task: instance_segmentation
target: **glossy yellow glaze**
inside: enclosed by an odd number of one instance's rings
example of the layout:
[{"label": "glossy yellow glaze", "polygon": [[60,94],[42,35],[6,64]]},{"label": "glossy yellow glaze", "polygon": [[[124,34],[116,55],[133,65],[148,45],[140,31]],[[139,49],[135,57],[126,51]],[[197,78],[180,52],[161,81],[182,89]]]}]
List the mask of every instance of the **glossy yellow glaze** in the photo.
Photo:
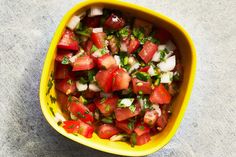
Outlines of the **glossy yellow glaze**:
[{"label": "glossy yellow glaze", "polygon": [[[157,151],[167,144],[174,135],[184,115],[191,93],[194,82],[195,73],[196,69],[196,54],[193,42],[187,32],[178,24],[174,21],[167,17],[161,14],[143,7],[133,4],[122,1],[116,0],[87,0],[83,2],[76,5],[64,16],[55,33],[49,48],[45,61],[41,77],[39,94],[42,111],[45,117],[51,126],[61,134],[70,139],[79,143],[98,150],[106,152],[120,155],[133,156],[143,156]],[[105,140],[101,139],[94,133],[92,139],[87,139],[80,135],[76,136],[72,134],[68,134],[61,126],[58,126],[52,111],[52,109],[54,113],[61,113],[60,109],[57,103],[53,103],[50,98],[50,96],[55,96],[54,81],[53,81],[53,85],[48,95],[46,95],[48,88],[48,84],[51,74],[54,70],[54,61],[56,53],[56,46],[67,23],[72,16],[72,15],[77,14],[91,8],[89,7],[93,5],[97,5],[102,6],[107,8],[111,8],[118,9],[124,12],[130,13],[135,16],[146,20],[159,26],[161,26],[169,30],[178,46],[180,50],[182,58],[182,62],[184,66],[184,77],[182,85],[179,94],[174,101],[173,113],[169,120],[168,124],[164,131],[152,137],[150,142],[142,146],[131,147],[130,144],[123,142],[110,142],[109,140]]]}]

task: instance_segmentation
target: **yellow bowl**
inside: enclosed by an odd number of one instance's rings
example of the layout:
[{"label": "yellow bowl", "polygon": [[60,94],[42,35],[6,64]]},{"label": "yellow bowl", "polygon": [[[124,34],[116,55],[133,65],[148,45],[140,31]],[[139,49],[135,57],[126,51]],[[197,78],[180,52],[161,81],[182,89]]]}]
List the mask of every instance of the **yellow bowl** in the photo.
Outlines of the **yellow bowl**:
[{"label": "yellow bowl", "polygon": [[[76,5],[70,10],[67,13],[63,18],[56,31],[53,38],[46,57],[41,77],[39,94],[42,111],[45,117],[51,126],[61,134],[74,141],[92,148],[102,151],[106,152],[120,155],[133,156],[143,156],[154,152],[160,149],[169,142],[174,135],[176,131],[179,126],[182,119],[188,103],[193,85],[196,67],[196,54],[193,42],[187,32],[178,24],[174,21],[167,17],[161,14],[137,5],[117,0],[87,0]],[[138,146],[132,147],[127,143],[123,142],[111,142],[108,140],[101,139],[94,133],[92,139],[87,139],[80,135],[76,136],[72,134],[68,134],[62,127],[57,125],[55,114],[57,113],[61,113],[60,109],[57,103],[54,103],[51,98],[55,96],[54,80],[52,80],[51,74],[53,74],[54,68],[54,62],[56,51],[57,44],[67,23],[72,16],[73,15],[84,11],[90,8],[93,5],[97,5],[102,6],[108,8],[112,8],[120,10],[125,12],[129,12],[136,16],[144,19],[159,26],[166,28],[172,34],[177,45],[180,50],[182,58],[182,62],[184,67],[184,76],[182,84],[180,88],[180,93],[174,101],[173,113],[169,120],[168,124],[164,131],[152,137],[150,142],[142,146]],[[51,90],[48,90],[50,83],[53,83]]]}]

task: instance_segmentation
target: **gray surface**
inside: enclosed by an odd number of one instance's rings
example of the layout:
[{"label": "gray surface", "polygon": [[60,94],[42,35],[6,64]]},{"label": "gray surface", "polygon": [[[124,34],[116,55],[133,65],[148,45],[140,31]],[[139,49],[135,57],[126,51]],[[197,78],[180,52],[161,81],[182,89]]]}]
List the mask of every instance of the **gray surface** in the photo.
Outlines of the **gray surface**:
[{"label": "gray surface", "polygon": [[[152,0],[136,0],[131,2],[147,7],[165,14],[172,18],[185,27],[192,37],[195,43],[197,50],[198,62],[196,79],[194,89],[185,116],[177,133],[170,143],[160,151],[149,156],[178,156],[187,157],[194,156],[198,157],[209,156],[219,157],[223,156],[227,156],[231,157],[236,156],[236,57],[236,0],[223,1],[201,0],[179,0],[175,2],[163,0],[158,1]],[[63,0],[0,0],[0,44],[1,48],[0,59],[0,116],[0,156],[48,156],[52,157],[69,156],[112,156],[109,154],[103,153],[83,146],[73,142],[61,136],[47,124],[42,114],[39,106],[38,93],[39,80],[41,71],[46,53],[54,32],[62,16],[78,1],[74,0],[67,1]]]}]

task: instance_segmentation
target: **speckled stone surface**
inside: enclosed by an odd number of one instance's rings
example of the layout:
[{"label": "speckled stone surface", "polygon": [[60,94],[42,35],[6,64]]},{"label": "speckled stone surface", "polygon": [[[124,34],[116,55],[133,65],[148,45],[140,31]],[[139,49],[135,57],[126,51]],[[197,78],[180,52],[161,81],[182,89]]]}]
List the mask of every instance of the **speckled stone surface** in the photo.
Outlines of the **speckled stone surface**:
[{"label": "speckled stone surface", "polygon": [[[190,102],[183,120],[180,127],[171,142],[158,152],[154,153],[150,157],[178,156],[183,157],[223,157],[236,157],[236,0],[224,0],[179,0],[175,1],[157,0],[128,0],[131,2],[144,6],[162,13],[170,17],[178,22],[189,32],[195,43],[198,61],[196,79]],[[39,80],[45,56],[54,32],[62,17],[73,5],[79,2],[78,0],[72,0],[68,1],[62,0],[0,0],[0,101],[0,156],[6,157],[21,156],[27,157],[38,156],[54,157],[75,156],[84,156],[107,157],[112,155],[91,149],[66,139],[49,126],[41,112],[38,95]]]}]

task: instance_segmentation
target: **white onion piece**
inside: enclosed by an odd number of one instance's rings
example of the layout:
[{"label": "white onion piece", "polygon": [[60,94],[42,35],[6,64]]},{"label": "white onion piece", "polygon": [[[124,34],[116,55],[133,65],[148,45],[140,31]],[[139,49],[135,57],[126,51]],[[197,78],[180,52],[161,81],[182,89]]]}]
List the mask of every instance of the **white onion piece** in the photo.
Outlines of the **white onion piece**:
[{"label": "white onion piece", "polygon": [[120,47],[120,51],[127,52],[127,48],[128,49],[126,44],[123,42],[121,42]]},{"label": "white onion piece", "polygon": [[97,50],[91,55],[97,58],[102,56],[102,52],[101,54],[102,49],[99,49]]},{"label": "white onion piece", "polygon": [[107,97],[105,98],[110,97],[112,96],[112,93],[110,93],[100,92],[100,97]]},{"label": "white onion piece", "polygon": [[56,122],[62,121],[60,122],[62,122],[66,121],[64,117],[59,113],[55,113],[55,118]]},{"label": "white onion piece", "polygon": [[160,68],[160,70],[165,72],[170,71],[174,69],[176,65],[176,59],[175,55],[173,56],[172,56],[164,61],[159,63],[159,64],[156,65]]},{"label": "white onion piece", "polygon": [[75,61],[78,57],[79,56],[75,55],[69,59],[71,63],[74,63]]},{"label": "white onion piece", "polygon": [[128,63],[131,65],[135,64],[136,62],[135,58],[133,57],[129,57],[128,59]]},{"label": "white onion piece", "polygon": [[80,17],[78,16],[73,16],[68,23],[67,26],[70,30],[74,30],[79,23],[80,21]]},{"label": "white onion piece", "polygon": [[160,51],[166,49],[166,45],[159,45],[158,47],[158,51]]},{"label": "white onion piece", "polygon": [[114,55],[114,58],[116,62],[116,64],[120,66],[121,65],[121,61],[119,56],[118,55]]},{"label": "white onion piece", "polygon": [[92,83],[90,85],[89,83],[89,88],[91,91],[98,92],[102,90],[96,85],[97,84]]},{"label": "white onion piece", "polygon": [[159,62],[160,60],[160,52],[159,51],[155,52],[155,53],[152,58],[152,61],[155,62]]},{"label": "white onion piece", "polygon": [[165,74],[164,72],[161,76],[161,83],[171,83],[173,78],[173,72],[166,72]]},{"label": "white onion piece", "polygon": [[103,15],[103,8],[98,6],[92,6],[90,9],[90,11],[88,15],[88,17],[98,16],[99,15]]},{"label": "white onion piece", "polygon": [[140,66],[141,65],[137,62],[138,63],[133,64],[129,70],[129,74],[130,73],[134,70],[138,69]]},{"label": "white onion piece", "polygon": [[165,55],[165,59],[169,58],[174,52],[172,51],[168,51],[168,54]]},{"label": "white onion piece", "polygon": [[148,73],[152,76],[156,75],[156,73],[153,67],[154,66],[150,66],[149,70],[148,68]]},{"label": "white onion piece", "polygon": [[88,86],[87,84],[83,84],[78,81],[76,81],[76,86],[78,90],[79,91],[83,91],[87,90]]},{"label": "white onion piece", "polygon": [[158,117],[162,116],[161,115],[161,110],[158,104],[153,104],[152,106],[157,113],[158,113]]},{"label": "white onion piece", "polygon": [[176,47],[174,43],[170,40],[166,43],[166,48],[168,51],[172,51],[176,50]]},{"label": "white onion piece", "polygon": [[72,120],[77,120],[78,118],[71,113],[70,112],[70,116]]},{"label": "white onion piece", "polygon": [[94,33],[98,33],[103,32],[103,28],[101,27],[97,28],[93,28],[92,31]]},{"label": "white onion piece", "polygon": [[126,139],[127,137],[128,136],[123,134],[119,134],[117,135],[113,135],[110,139],[110,141],[114,141],[112,142],[117,141],[122,141]]}]

